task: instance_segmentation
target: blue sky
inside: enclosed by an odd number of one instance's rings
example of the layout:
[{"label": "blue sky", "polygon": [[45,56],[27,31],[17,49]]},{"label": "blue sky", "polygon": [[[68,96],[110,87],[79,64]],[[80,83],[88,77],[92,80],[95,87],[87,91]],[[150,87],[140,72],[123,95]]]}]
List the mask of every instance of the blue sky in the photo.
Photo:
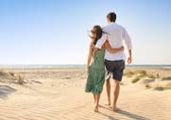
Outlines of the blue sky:
[{"label": "blue sky", "polygon": [[0,0],[0,64],[85,64],[87,58],[88,48],[90,40],[88,37],[87,32],[93,25],[98,24],[102,26],[106,26],[106,14],[111,11],[115,11],[118,17],[117,22],[126,28],[132,38],[134,50],[133,48],[134,61],[133,64],[171,64],[171,21],[171,1],[169,0]]}]

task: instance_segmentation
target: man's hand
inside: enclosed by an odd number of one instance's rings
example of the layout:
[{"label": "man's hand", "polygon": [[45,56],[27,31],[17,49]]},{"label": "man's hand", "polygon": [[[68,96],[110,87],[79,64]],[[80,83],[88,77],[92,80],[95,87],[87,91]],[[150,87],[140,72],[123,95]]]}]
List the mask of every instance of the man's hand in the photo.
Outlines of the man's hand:
[{"label": "man's hand", "polygon": [[121,51],[124,51],[125,47],[124,49],[124,46],[121,46]]},{"label": "man's hand", "polygon": [[127,63],[130,64],[132,63],[132,56],[129,56],[127,60]]},{"label": "man's hand", "polygon": [[132,63],[132,50],[127,51],[129,52],[129,56],[127,60],[127,63],[130,64]]}]

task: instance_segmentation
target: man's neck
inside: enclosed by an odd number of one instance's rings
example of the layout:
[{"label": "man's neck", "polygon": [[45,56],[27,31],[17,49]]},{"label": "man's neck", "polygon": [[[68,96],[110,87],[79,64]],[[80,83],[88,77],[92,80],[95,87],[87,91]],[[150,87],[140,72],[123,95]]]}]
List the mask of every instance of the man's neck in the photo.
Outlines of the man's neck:
[{"label": "man's neck", "polygon": [[114,24],[116,22],[110,22],[107,24]]}]

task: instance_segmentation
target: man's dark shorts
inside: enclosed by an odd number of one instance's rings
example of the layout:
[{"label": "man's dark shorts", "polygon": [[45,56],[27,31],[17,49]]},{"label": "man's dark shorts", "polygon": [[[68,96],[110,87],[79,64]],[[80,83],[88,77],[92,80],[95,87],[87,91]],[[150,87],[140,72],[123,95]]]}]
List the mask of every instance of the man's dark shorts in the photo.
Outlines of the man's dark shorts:
[{"label": "man's dark shorts", "polygon": [[123,72],[124,68],[125,70],[125,61],[123,60],[113,61],[105,60],[105,64],[107,71],[107,76],[109,76],[116,80],[121,81],[122,80]]}]

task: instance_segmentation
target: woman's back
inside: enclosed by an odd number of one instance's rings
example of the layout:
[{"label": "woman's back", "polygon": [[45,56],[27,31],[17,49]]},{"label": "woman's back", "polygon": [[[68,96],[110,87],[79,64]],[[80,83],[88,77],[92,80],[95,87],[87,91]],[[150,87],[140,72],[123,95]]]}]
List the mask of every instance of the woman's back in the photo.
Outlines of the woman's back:
[{"label": "woman's back", "polygon": [[91,64],[91,67],[96,68],[100,68],[104,69],[105,65],[104,66],[104,61],[105,49],[100,49],[102,50],[98,50],[95,54],[94,58]]},{"label": "woman's back", "polygon": [[100,49],[102,50],[98,50],[95,54],[94,58],[89,68],[88,72],[88,76],[86,86],[86,90],[84,91],[88,92],[92,92],[94,94],[100,94],[102,92],[104,81],[105,83],[105,70],[104,57],[105,49]]}]

